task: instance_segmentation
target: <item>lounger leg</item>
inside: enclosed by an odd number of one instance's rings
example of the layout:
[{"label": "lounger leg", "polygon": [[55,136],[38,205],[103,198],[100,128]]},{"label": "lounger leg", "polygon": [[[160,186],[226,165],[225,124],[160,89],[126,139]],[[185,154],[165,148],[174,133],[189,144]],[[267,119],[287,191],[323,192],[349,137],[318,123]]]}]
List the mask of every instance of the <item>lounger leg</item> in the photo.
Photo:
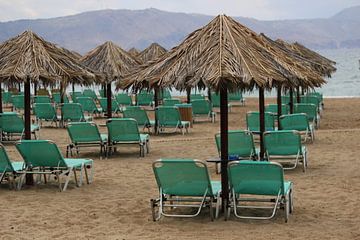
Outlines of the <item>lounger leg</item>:
[{"label": "lounger leg", "polygon": [[[63,186],[62,191],[66,191],[68,184],[70,180],[72,174],[71,174],[73,170],[73,168],[71,168],[64,174],[67,175],[65,180],[64,187]],[[61,189],[61,184],[60,187]]]}]

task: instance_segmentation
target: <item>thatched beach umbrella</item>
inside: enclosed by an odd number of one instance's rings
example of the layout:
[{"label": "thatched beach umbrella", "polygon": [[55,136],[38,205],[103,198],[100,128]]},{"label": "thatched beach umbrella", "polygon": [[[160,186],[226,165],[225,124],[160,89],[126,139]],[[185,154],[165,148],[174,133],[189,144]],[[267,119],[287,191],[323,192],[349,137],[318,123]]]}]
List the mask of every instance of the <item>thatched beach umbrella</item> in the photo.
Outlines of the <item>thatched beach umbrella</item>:
[{"label": "thatched beach umbrella", "polygon": [[163,47],[157,43],[152,43],[152,44],[141,52],[140,53],[138,56],[139,59],[144,63],[154,60],[160,57],[165,53],[168,51]]},{"label": "thatched beach umbrella", "polygon": [[134,47],[130,49],[129,48],[128,53],[135,58],[137,58],[140,53],[140,51]]},{"label": "thatched beach umbrella", "polygon": [[55,84],[57,79],[67,82],[73,81],[82,84],[91,83],[96,75],[83,68],[79,62],[71,57],[61,48],[41,38],[31,31],[25,31],[20,35],[8,40],[1,45],[0,50],[0,81],[8,84],[16,82],[20,83],[24,83],[25,127],[25,139],[31,139],[30,124],[31,124],[30,113],[30,83],[42,82],[49,85]]},{"label": "thatched beach umbrella", "polygon": [[[180,90],[196,87],[203,88],[207,87],[220,93],[221,103],[220,109],[221,119],[220,123],[221,139],[221,165],[223,200],[227,203],[228,195],[227,164],[228,160],[228,138],[227,93],[232,91],[259,89],[260,127],[260,132],[263,133],[265,129],[264,120],[264,89],[270,89],[275,86],[283,86],[290,87],[302,84],[312,86],[322,83],[322,79],[317,75],[303,73],[299,76],[296,75],[298,69],[294,71],[294,66],[283,59],[281,53],[275,57],[261,41],[257,34],[229,17],[221,15],[214,19],[206,26],[192,33],[179,45],[158,59],[130,75],[116,86],[127,89],[131,87],[136,91],[144,88],[175,87]],[[261,157],[265,153],[261,133]]]},{"label": "thatched beach umbrella", "polygon": [[92,50],[85,55],[81,58],[81,62],[85,65],[94,70],[104,75],[106,79],[107,87],[107,117],[111,118],[112,114],[111,99],[111,82],[115,80],[119,80],[133,68],[140,63],[127,52],[112,42],[108,41]]}]

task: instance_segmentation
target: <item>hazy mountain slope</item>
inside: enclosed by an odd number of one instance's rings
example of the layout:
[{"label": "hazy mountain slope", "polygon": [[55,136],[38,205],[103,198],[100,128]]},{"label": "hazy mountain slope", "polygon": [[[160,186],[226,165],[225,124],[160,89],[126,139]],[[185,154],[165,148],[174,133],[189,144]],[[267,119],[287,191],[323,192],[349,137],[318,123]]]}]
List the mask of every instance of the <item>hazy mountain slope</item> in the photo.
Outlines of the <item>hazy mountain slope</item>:
[{"label": "hazy mountain slope", "polygon": [[[133,47],[142,50],[153,42],[157,42],[168,49],[176,45],[191,32],[204,25],[211,20],[213,16],[167,12],[154,9],[147,9],[143,10],[105,10],[81,13],[76,15],[49,19],[27,20],[22,20],[0,23],[0,41],[3,41],[28,29],[35,31],[46,39],[78,52],[84,53],[108,40],[113,41],[126,49]],[[315,48],[360,47],[360,6],[347,9],[328,19],[295,20],[271,21],[259,21],[255,19],[236,17],[238,21],[258,32],[263,32],[272,37],[301,42],[310,47]]]}]

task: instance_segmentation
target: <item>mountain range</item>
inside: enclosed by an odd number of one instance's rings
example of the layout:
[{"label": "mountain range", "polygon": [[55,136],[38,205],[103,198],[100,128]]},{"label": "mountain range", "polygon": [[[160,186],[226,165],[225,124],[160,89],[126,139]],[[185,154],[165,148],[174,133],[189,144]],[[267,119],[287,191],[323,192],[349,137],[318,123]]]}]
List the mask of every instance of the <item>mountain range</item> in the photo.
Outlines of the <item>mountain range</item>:
[{"label": "mountain range", "polygon": [[[46,19],[20,20],[5,22],[0,22],[0,42],[15,36],[26,30],[32,30],[47,40],[83,54],[106,41],[110,40],[126,49],[133,47],[142,50],[153,42],[156,42],[168,49],[177,45],[190,33],[208,23],[215,16],[169,12],[151,8],[142,10],[103,10],[87,12],[69,16]],[[313,49],[336,48],[355,48],[360,47],[360,6],[345,9],[330,18],[315,19],[263,21],[251,18],[234,17],[237,21],[259,33],[263,33],[275,39],[280,38],[292,42],[297,41]]]}]

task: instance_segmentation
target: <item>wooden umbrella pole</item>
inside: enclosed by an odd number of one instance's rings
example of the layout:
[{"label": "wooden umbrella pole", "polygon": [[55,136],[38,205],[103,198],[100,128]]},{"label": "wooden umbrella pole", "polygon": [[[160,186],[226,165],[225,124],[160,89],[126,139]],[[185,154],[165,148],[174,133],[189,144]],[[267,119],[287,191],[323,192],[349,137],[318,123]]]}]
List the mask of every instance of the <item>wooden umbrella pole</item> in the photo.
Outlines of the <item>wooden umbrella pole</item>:
[{"label": "wooden umbrella pole", "polygon": [[293,106],[294,106],[293,99],[293,88],[290,88],[289,94],[290,98],[289,107],[290,105],[290,114],[293,114],[293,109],[294,111]]},{"label": "wooden umbrella pole", "polygon": [[191,95],[191,88],[187,88],[186,90],[187,98],[187,103],[190,104],[191,102],[190,93]]},{"label": "wooden umbrella pole", "polygon": [[75,90],[75,83],[73,81],[72,86],[72,91],[74,94]]},{"label": "wooden umbrella pole", "polygon": [[208,99],[211,103],[212,102],[211,95],[211,91],[209,87],[208,89],[208,93],[207,91],[208,97]]},{"label": "wooden umbrella pole", "polygon": [[106,89],[107,93],[106,92],[107,100],[107,118],[111,118],[112,116],[112,97],[111,86],[111,82],[108,82],[107,85]]},{"label": "wooden umbrella pole", "polygon": [[300,95],[300,88],[301,87],[297,86],[297,103],[300,103],[301,102]]},{"label": "wooden umbrella pole", "polygon": [[221,174],[222,196],[222,204],[223,210],[226,210],[229,201],[228,178],[227,166],[228,164],[228,107],[227,88],[226,87],[220,89],[220,126],[221,148]]},{"label": "wooden umbrella pole", "polygon": [[282,106],[281,91],[281,86],[278,86],[277,89],[277,116],[278,126],[278,130],[281,130],[280,121],[280,117],[282,114]]},{"label": "wooden umbrella pole", "polygon": [[265,112],[264,101],[265,103],[264,96],[264,88],[260,87],[259,90],[259,113],[260,131],[260,160],[263,160],[264,156],[265,149],[264,148],[264,144],[263,135],[265,131]]},{"label": "wooden umbrella pole", "polygon": [[37,83],[34,83],[34,96],[38,95],[37,94]]},{"label": "wooden umbrella pole", "polygon": [[[31,140],[31,124],[30,105],[30,79],[28,76],[24,85],[24,106],[25,130],[25,140]],[[33,185],[33,183],[34,183],[32,174],[26,174],[26,184],[29,185]]]},{"label": "wooden umbrella pole", "polygon": [[157,119],[156,110],[158,106],[158,97],[159,89],[156,87],[154,90],[154,101],[155,117],[155,122],[154,129],[155,135],[158,131],[158,123]]},{"label": "wooden umbrella pole", "polygon": [[0,113],[3,113],[2,98],[2,83],[0,83]]}]

